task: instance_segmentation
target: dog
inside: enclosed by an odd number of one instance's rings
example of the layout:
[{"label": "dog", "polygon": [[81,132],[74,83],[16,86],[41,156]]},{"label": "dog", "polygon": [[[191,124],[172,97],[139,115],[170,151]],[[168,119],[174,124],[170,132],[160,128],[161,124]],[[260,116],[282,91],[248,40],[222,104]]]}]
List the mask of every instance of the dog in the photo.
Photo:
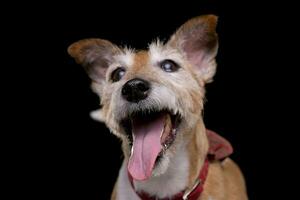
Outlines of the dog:
[{"label": "dog", "polygon": [[218,16],[210,15],[203,15],[191,19],[182,25],[170,38],[167,42],[155,41],[150,44],[147,50],[135,50],[128,48],[122,48],[106,40],[93,38],[81,40],[70,45],[68,51],[78,64],[82,65],[92,81],[91,87],[100,97],[102,108],[90,114],[93,118],[105,123],[112,133],[122,140],[122,148],[124,155],[124,160],[116,183],[111,196],[111,200],[166,199],[221,200],[248,200],[244,178],[239,168],[228,156],[232,151],[231,145],[223,138],[214,132],[206,129],[202,118],[202,114],[205,94],[205,85],[213,80],[217,65],[215,59],[218,48],[218,36],[216,32]]}]

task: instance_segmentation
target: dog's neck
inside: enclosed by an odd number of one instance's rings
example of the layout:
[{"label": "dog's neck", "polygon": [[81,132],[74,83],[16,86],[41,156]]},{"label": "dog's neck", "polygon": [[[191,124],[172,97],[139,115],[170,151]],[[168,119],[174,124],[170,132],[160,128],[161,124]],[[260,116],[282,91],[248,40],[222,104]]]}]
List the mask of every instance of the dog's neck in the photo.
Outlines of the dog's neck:
[{"label": "dog's neck", "polygon": [[199,172],[205,160],[208,149],[208,143],[205,131],[205,128],[201,118],[195,127],[196,127],[192,132],[191,136],[187,142],[183,141],[179,142],[178,147],[175,153],[171,158],[166,172],[158,176],[151,177],[149,180],[141,182],[139,181],[134,181],[134,184],[136,191],[143,191],[151,195],[161,198],[169,197],[187,189],[191,189],[195,182],[195,181],[199,175]]}]

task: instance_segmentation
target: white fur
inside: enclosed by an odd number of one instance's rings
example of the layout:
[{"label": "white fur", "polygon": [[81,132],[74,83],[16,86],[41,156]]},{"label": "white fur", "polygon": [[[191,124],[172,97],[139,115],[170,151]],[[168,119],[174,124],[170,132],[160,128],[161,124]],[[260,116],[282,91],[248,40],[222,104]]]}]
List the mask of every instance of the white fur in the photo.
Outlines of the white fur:
[{"label": "white fur", "polygon": [[[168,108],[170,111],[174,111],[175,112],[171,114],[175,114],[179,111],[177,110],[179,106],[177,101],[176,96],[174,92],[168,88],[164,86],[153,83],[153,89],[151,95],[151,97],[154,101],[152,106],[164,108]],[[155,103],[158,103],[158,105],[155,105]]]},{"label": "white fur", "polygon": [[101,122],[105,122],[105,118],[104,117],[101,109],[98,109],[90,112],[90,116],[93,120]]},{"label": "white fur", "polygon": [[[178,150],[175,155],[171,157],[167,155],[168,165],[167,170],[162,174],[158,176],[152,176],[149,180],[145,181],[134,181],[134,184],[137,191],[144,191],[150,195],[154,195],[159,198],[163,198],[170,197],[186,189],[188,181],[189,171],[189,162],[187,153],[186,149],[181,147]],[[162,159],[166,161],[166,158]],[[178,145],[181,146],[183,145]]]},{"label": "white fur", "polygon": [[140,199],[136,194],[131,185],[128,178],[127,167],[126,161],[125,162],[124,160],[121,168],[119,174],[117,185],[117,190],[116,192],[117,200],[138,200]]},{"label": "white fur", "polygon": [[177,50],[173,48],[168,48],[170,47],[163,45],[158,39],[157,41],[152,43],[149,45],[149,49],[150,61],[152,65],[156,65],[157,63],[162,61],[166,59],[170,59],[180,64],[183,59],[182,56]]},{"label": "white fur", "polygon": [[152,174],[155,177],[157,177],[165,173],[167,170],[170,164],[170,159],[172,155],[171,154],[168,150],[167,153],[166,151],[163,159],[161,159],[161,160],[156,166],[153,171]]},{"label": "white fur", "polygon": [[[145,181],[134,181],[134,186],[137,191],[144,191],[150,195],[154,195],[160,198],[170,197],[182,191],[186,188],[188,182],[189,170],[189,165],[188,156],[185,148],[181,148],[177,150],[177,154],[172,157],[165,155],[171,159],[167,159],[169,163],[168,162],[169,168],[168,166],[167,171],[159,176],[152,176],[149,180]],[[139,199],[132,187],[129,181],[128,176],[127,167],[127,163],[128,162],[124,161],[119,173],[119,176],[117,184],[117,200],[125,200],[123,199],[137,200]],[[166,160],[165,158],[162,160]]]},{"label": "white fur", "polygon": [[128,48],[124,48],[123,51],[123,53],[116,55],[115,58],[116,62],[118,62],[120,64],[128,67],[133,65],[134,61],[134,50]]}]

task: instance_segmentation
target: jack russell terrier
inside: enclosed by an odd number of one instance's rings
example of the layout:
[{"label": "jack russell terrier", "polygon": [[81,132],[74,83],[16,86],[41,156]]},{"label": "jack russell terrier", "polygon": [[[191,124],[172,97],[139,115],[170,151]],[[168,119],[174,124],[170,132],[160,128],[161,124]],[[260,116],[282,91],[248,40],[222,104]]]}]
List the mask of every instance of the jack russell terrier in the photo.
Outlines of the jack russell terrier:
[{"label": "jack russell terrier", "polygon": [[206,129],[202,117],[205,92],[205,84],[211,82],[216,70],[216,63],[215,58],[218,47],[218,39],[216,31],[217,17],[213,15],[206,15],[193,18],[181,26],[170,38],[166,43],[156,41],[149,45],[148,50],[135,50],[119,47],[106,40],[100,39],[84,39],[74,43],[68,48],[68,52],[78,63],[82,65],[92,81],[92,88],[101,98],[102,108],[90,114],[93,118],[105,123],[112,132],[122,140],[122,148],[124,155],[124,160],[111,197],[114,200],[162,199],[223,200],[246,200],[247,196],[245,184],[242,174],[237,165],[226,156],[232,153],[232,147],[226,140],[212,131]]}]

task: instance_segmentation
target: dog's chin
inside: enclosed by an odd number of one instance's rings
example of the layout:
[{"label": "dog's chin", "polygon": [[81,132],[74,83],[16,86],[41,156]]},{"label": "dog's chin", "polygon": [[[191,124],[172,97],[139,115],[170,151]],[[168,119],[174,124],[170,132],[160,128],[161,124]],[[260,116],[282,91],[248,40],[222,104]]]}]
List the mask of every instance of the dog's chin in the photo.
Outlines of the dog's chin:
[{"label": "dog's chin", "polygon": [[146,110],[140,110],[133,112],[125,118],[121,120],[120,124],[128,139],[131,151],[128,166],[129,173],[137,180],[145,180],[153,176],[158,176],[164,173],[167,169],[169,165],[173,147],[182,119],[182,115],[171,110],[165,109],[148,109]]},{"label": "dog's chin", "polygon": [[160,155],[160,156],[156,161],[155,166],[153,170],[152,175],[154,177],[158,177],[166,172],[168,168],[170,163],[170,159],[172,156],[172,150],[171,152],[168,148],[167,151],[166,149],[162,155]]}]

